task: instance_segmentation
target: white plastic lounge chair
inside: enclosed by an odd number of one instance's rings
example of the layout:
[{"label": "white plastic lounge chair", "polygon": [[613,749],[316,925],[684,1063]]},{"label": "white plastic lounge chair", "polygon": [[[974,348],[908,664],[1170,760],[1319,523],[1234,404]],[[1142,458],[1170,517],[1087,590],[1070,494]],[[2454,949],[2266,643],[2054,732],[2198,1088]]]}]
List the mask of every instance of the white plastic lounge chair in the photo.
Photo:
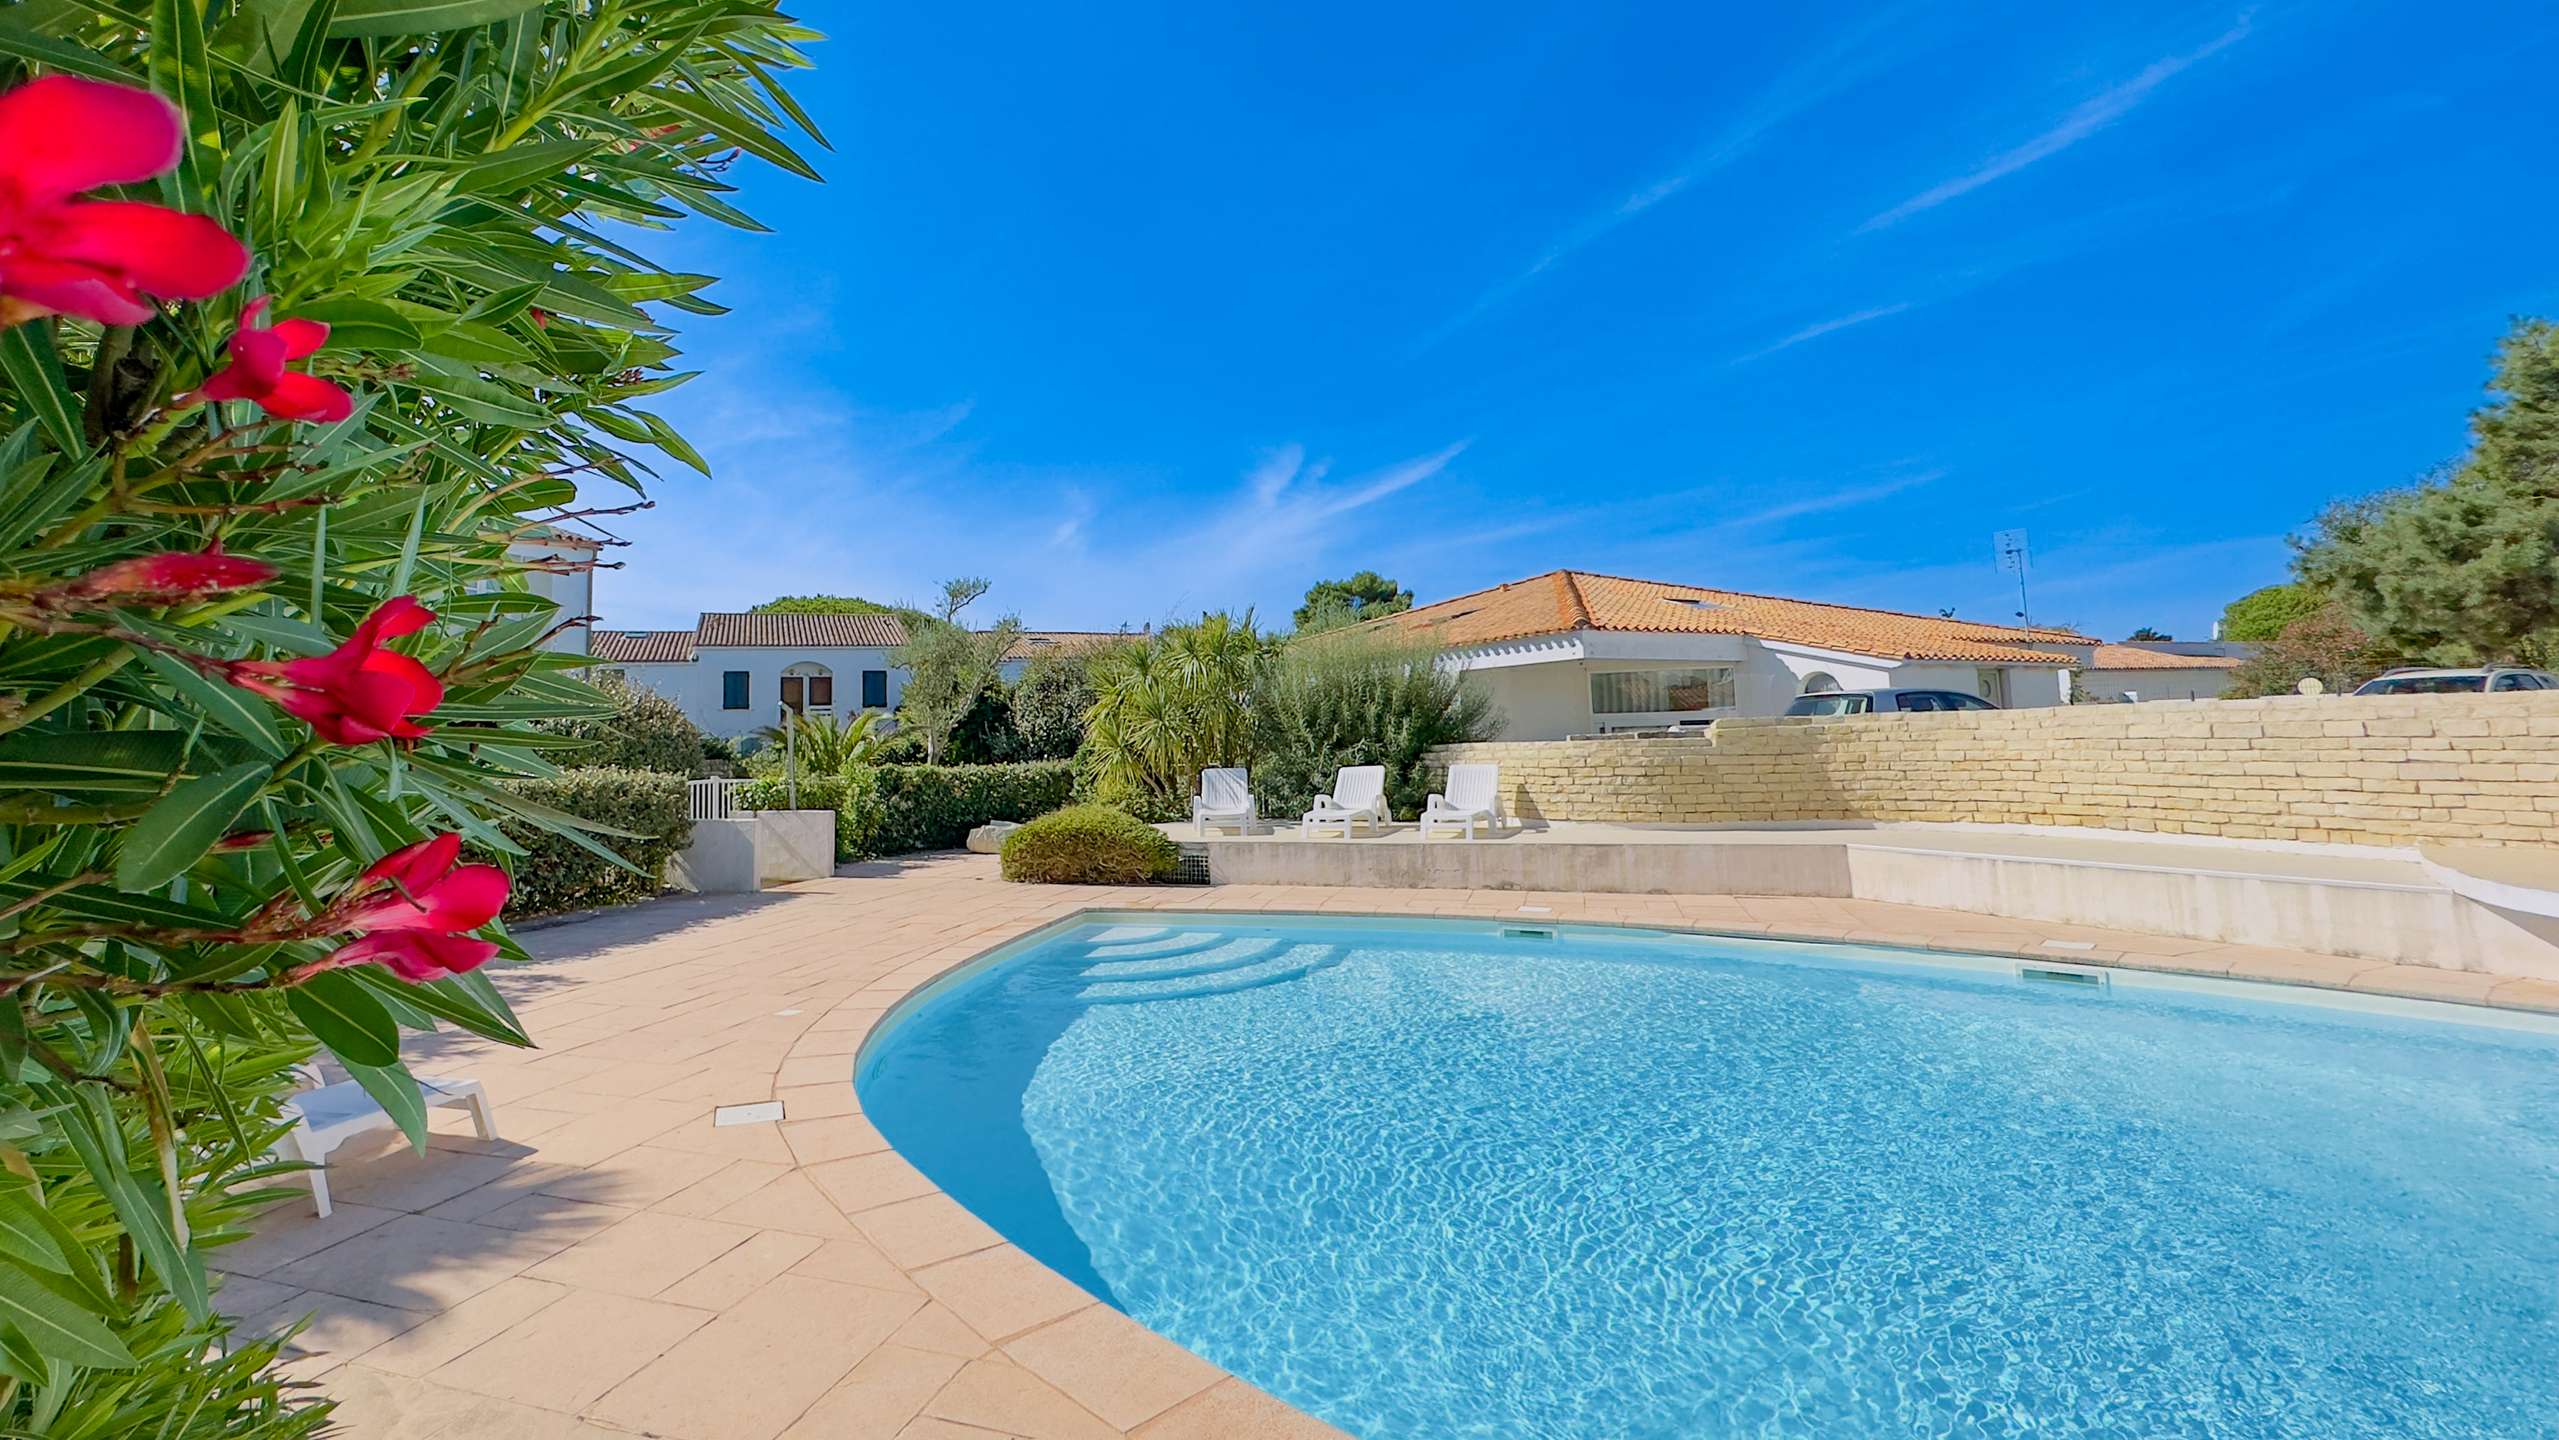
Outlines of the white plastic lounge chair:
[{"label": "white plastic lounge chair", "polygon": [[1319,826],[1340,823],[1345,839],[1352,837],[1354,823],[1365,818],[1374,832],[1382,827],[1389,815],[1384,794],[1385,767],[1373,765],[1340,768],[1331,793],[1317,796],[1301,822],[1301,838],[1311,838]]},{"label": "white plastic lounge chair", "polygon": [[1466,839],[1473,840],[1479,822],[1496,829],[1505,822],[1500,803],[1498,766],[1493,764],[1457,764],[1450,767],[1445,794],[1431,794],[1420,820],[1420,836],[1429,840],[1435,828],[1461,828]]},{"label": "white plastic lounge chair", "polygon": [[[324,1165],[329,1154],[348,1140],[373,1131],[399,1128],[396,1123],[355,1080],[319,1085],[320,1073],[310,1066],[297,1069],[313,1087],[296,1094],[289,1103],[297,1124],[278,1144],[281,1156],[313,1165],[306,1173],[312,1189],[317,1216],[326,1217],[333,1212]],[[419,1085],[428,1108],[461,1107],[469,1109],[477,1136],[484,1141],[497,1139],[493,1110],[479,1082],[469,1078],[437,1079],[419,1077]]]},{"label": "white plastic lounge chair", "polygon": [[1210,825],[1233,825],[1248,834],[1259,818],[1249,787],[1247,770],[1240,767],[1207,769],[1202,772],[1200,793],[1192,800],[1192,816],[1198,833],[1204,837]]}]

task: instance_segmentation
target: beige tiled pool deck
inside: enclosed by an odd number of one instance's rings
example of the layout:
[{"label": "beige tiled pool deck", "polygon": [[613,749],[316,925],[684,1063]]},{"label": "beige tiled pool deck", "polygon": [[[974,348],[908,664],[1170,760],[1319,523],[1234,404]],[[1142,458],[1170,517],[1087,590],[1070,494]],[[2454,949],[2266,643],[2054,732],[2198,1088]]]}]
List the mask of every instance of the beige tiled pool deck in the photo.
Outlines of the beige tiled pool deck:
[{"label": "beige tiled pool deck", "polygon": [[[689,1440],[1269,1439],[1337,1434],[1099,1304],[946,1199],[862,1119],[849,1079],[855,1052],[888,1005],[956,964],[1050,921],[1088,908],[1420,914],[1632,923],[2017,955],[2559,1012],[2559,984],[1852,900],[1257,887],[1110,889],[1004,885],[987,857],[945,856],[881,865],[755,897],[664,902],[528,935],[537,962],[498,975],[543,1050],[525,1053],[445,1034],[417,1054],[422,1073],[476,1075],[495,1099],[504,1141],[478,1142],[451,1111],[423,1158],[398,1145],[342,1150],[331,1173],[339,1209],[324,1221],[298,1203],[273,1214],[251,1241],[216,1252],[225,1309],[269,1329],[308,1313],[292,1372],[340,1400],[342,1432],[360,1440],[561,1440],[639,1434]],[[780,1099],[781,1124],[714,1127],[714,1107]]]}]

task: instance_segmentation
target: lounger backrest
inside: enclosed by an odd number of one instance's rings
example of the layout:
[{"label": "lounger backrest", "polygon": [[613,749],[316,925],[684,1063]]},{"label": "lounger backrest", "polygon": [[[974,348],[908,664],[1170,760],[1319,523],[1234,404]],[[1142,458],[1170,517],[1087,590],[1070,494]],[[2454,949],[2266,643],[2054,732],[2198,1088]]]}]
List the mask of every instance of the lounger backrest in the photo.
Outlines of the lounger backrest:
[{"label": "lounger backrest", "polygon": [[1250,805],[1248,774],[1245,768],[1212,768],[1203,770],[1201,780],[1201,800],[1205,809],[1215,812],[1240,812]]},{"label": "lounger backrest", "polygon": [[1374,805],[1382,799],[1385,782],[1385,766],[1349,766],[1339,769],[1332,794],[1339,807],[1348,810],[1360,810]]},{"label": "lounger backrest", "polygon": [[1451,765],[1445,794],[1451,808],[1461,811],[1491,811],[1497,809],[1499,786],[1499,772],[1497,764],[1472,763]]}]

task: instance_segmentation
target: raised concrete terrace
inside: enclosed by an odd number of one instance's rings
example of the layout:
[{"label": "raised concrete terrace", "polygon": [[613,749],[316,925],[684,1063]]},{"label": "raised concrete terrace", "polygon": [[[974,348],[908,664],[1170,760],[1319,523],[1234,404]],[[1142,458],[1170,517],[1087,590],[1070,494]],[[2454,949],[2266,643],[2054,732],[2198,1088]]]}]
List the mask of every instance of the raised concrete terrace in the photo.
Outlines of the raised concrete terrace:
[{"label": "raised concrete terrace", "polygon": [[[525,1053],[446,1033],[426,1042],[420,1072],[479,1076],[496,1102],[503,1141],[479,1142],[447,1111],[425,1157],[395,1145],[340,1151],[333,1218],[288,1203],[247,1242],[216,1252],[226,1310],[277,1330],[308,1313],[291,1370],[341,1400],[343,1432],[360,1440],[571,1440],[642,1434],[686,1440],[988,1440],[992,1437],[1272,1440],[1336,1433],[1098,1304],[945,1198],[864,1121],[850,1081],[856,1051],[890,1004],[951,967],[1049,922],[1086,909],[1361,912],[1618,923],[1898,945],[2152,969],[2559,1013],[2559,983],[1852,899],[1259,886],[1116,889],[1006,885],[989,857],[943,856],[870,866],[761,896],[662,902],[528,934],[537,962],[497,974],[544,1050]],[[716,1107],[776,1099],[781,1123],[714,1126]]]}]

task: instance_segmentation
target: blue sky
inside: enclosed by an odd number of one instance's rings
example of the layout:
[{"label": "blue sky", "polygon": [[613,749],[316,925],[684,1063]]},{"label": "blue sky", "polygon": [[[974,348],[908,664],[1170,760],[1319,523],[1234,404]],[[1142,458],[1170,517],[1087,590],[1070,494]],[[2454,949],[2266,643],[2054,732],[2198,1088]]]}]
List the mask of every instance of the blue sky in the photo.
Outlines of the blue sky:
[{"label": "blue sky", "polygon": [[1032,626],[1102,628],[1233,606],[1284,617],[1315,579],[1377,567],[1431,599],[1561,566],[1994,620],[2017,609],[1989,537],[2013,526],[2032,536],[2034,617],[2118,636],[2144,623],[2200,638],[2227,598],[2285,576],[2285,537],[2330,499],[2403,483],[2455,453],[2508,316],[2559,312],[2559,189],[2546,185],[2559,14],[2536,2],[2445,7],[2324,0],[2287,6],[1689,5],[818,7],[830,35],[798,89],[834,142],[823,186],[741,165],[745,203],[773,234],[694,226],[658,244],[678,266],[720,274],[727,317],[684,320],[689,361],[710,371],[664,407],[713,461],[712,479],[671,469],[598,588],[608,624],[657,627],[799,590],[910,600],[971,572]]}]

